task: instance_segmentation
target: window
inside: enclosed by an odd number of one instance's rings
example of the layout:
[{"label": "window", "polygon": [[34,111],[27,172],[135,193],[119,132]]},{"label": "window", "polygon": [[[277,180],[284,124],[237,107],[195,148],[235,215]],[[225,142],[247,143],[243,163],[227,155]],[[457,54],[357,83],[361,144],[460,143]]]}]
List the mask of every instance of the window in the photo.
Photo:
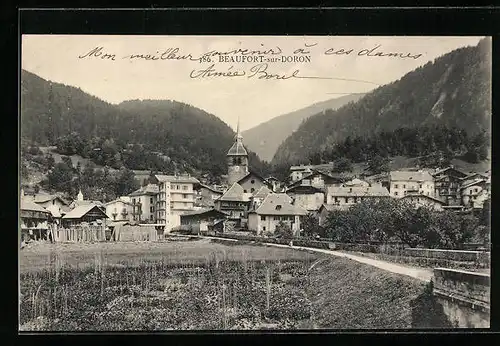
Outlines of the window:
[{"label": "window", "polygon": [[281,210],[282,206],[280,205],[276,205],[275,210]]},{"label": "window", "polygon": [[253,188],[251,188],[250,192],[251,190],[251,193],[255,192],[255,189]]},{"label": "window", "polygon": [[398,192],[396,190],[394,193],[395,196],[398,196]]},{"label": "window", "polygon": [[280,217],[278,216],[274,216],[273,220],[274,218],[274,221],[279,221]]},{"label": "window", "polygon": [[476,188],[475,187],[474,192],[478,192],[478,189]]},{"label": "window", "polygon": [[262,220],[260,221],[265,221],[266,217],[265,215],[261,215],[260,219]]},{"label": "window", "polygon": [[136,202],[136,199],[134,197],[132,200],[133,204],[137,203]]},{"label": "window", "polygon": [[406,186],[407,185],[403,184],[403,188],[406,188]]},{"label": "window", "polygon": [[423,185],[421,184],[419,184],[419,188],[422,188]]},{"label": "window", "polygon": [[185,199],[189,197],[188,196],[187,194],[183,194],[183,198]]},{"label": "window", "polygon": [[252,179],[251,182],[251,184],[254,184],[255,182],[256,181]]},{"label": "window", "polygon": [[150,221],[153,221],[153,215],[150,215]]},{"label": "window", "polygon": [[266,231],[266,227],[264,225],[262,228],[263,231]]},{"label": "window", "polygon": [[247,190],[244,190],[244,193],[247,193]]},{"label": "window", "polygon": [[181,188],[184,190],[188,190],[188,186],[186,185],[185,185]]},{"label": "window", "polygon": [[55,200],[56,199],[52,200],[52,204],[55,205]]},{"label": "window", "polygon": [[150,203],[154,203],[153,200],[152,196],[150,199]]},{"label": "window", "polygon": [[176,190],[180,190],[180,185],[176,185]]},{"label": "window", "polygon": [[334,197],[334,199],[335,203],[339,203],[339,198],[338,197]]},{"label": "window", "polygon": [[152,205],[150,208],[150,212],[154,212],[154,208]]},{"label": "window", "polygon": [[394,188],[398,188],[398,184],[396,184],[395,183]]}]

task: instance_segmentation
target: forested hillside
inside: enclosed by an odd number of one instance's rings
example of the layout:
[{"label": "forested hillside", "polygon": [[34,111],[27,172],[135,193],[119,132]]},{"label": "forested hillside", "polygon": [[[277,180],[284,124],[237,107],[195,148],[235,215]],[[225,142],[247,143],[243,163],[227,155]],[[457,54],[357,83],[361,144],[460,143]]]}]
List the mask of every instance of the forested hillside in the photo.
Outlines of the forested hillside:
[{"label": "forested hillside", "polygon": [[[424,129],[440,126],[458,131],[454,136],[464,129],[471,143],[489,137],[491,130],[491,42],[484,38],[477,46],[461,48],[442,56],[407,74],[397,81],[378,88],[355,103],[350,103],[335,111],[328,111],[309,117],[279,148],[272,161],[276,166],[309,161],[312,157],[316,161],[329,160],[345,152],[346,143],[341,147],[336,145],[347,139],[364,138],[379,134],[377,138],[381,140],[381,132],[403,131],[393,136],[393,140],[384,142],[381,154],[405,155],[405,151],[412,155],[419,156],[430,150],[454,151],[447,140],[434,141],[431,147],[418,146],[407,148],[420,142],[414,138],[430,138]],[[464,155],[468,148],[458,147],[454,155]],[[473,156],[484,157],[484,149],[479,149]],[[365,149],[373,147],[377,142],[365,143]],[[367,156],[371,149],[364,155],[356,156],[357,160]],[[468,146],[483,147],[480,142]],[[416,130],[404,132],[403,128]],[[412,134],[404,137],[408,133]]]},{"label": "forested hillside", "polygon": [[[29,72],[23,70],[21,76],[21,136],[24,143],[37,146],[56,145],[59,153],[66,155],[78,154],[85,158],[90,158],[96,164],[113,168],[144,169],[170,173],[181,172],[208,175],[215,179],[227,171],[225,156],[234,139],[234,133],[231,128],[215,116],[189,105],[174,101],[141,101],[135,100],[113,105],[88,94],[77,88],[47,81]],[[250,153],[250,165],[258,172],[264,174],[266,168],[254,153]]]},{"label": "forested hillside", "polygon": [[304,120],[313,115],[327,110],[328,109],[335,110],[344,105],[350,102],[354,102],[360,99],[365,94],[354,94],[340,97],[319,102],[299,110],[293,112],[278,116],[264,123],[258,125],[242,133],[245,144],[252,150],[256,152],[261,159],[270,162],[277,150],[280,144],[298,128]]}]

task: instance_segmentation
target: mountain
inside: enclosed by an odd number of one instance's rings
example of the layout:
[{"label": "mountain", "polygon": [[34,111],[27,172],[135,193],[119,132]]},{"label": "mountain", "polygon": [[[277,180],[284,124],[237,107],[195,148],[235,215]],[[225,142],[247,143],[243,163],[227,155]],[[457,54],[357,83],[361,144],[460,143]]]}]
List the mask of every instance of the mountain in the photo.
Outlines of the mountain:
[{"label": "mountain", "polygon": [[268,121],[243,132],[242,135],[246,144],[252,151],[256,152],[261,159],[270,162],[274,155],[280,144],[298,128],[302,122],[311,116],[329,109],[334,110],[350,102],[354,102],[360,99],[365,94],[357,94],[353,95],[348,95],[319,102],[304,108],[274,118]]},{"label": "mountain", "polygon": [[311,116],[289,137],[279,147],[271,163],[281,165],[307,161],[313,152],[332,150],[340,142],[348,138],[365,138],[384,131],[389,132],[407,128],[411,129],[423,126],[430,128],[438,126],[462,129],[471,137],[484,131],[488,136],[491,132],[491,39],[482,39],[477,46],[460,48],[444,55],[407,74],[398,80],[378,88],[366,95],[357,102],[348,104],[336,110],[331,110]]},{"label": "mountain", "polygon": [[[58,153],[66,155],[81,155],[99,165],[115,168],[125,167],[140,170],[156,170],[170,173],[186,171],[195,174],[206,174],[216,177],[226,172],[226,154],[233,141],[235,133],[231,128],[216,116],[187,104],[168,100],[133,100],[114,105],[92,96],[77,88],[45,80],[34,74],[24,70],[21,74],[21,142],[42,146],[57,146]],[[250,165],[261,174],[264,167],[255,153],[250,153]]]}]

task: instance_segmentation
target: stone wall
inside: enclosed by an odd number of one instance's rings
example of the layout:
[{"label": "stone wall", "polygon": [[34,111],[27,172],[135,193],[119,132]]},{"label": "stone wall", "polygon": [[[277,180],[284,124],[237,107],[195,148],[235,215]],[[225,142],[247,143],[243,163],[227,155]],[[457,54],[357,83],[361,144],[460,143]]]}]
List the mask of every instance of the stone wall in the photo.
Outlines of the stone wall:
[{"label": "stone wall", "polygon": [[457,327],[464,328],[490,328],[490,277],[488,274],[451,269],[437,268],[434,271],[434,294],[443,308],[444,312],[452,323]]}]

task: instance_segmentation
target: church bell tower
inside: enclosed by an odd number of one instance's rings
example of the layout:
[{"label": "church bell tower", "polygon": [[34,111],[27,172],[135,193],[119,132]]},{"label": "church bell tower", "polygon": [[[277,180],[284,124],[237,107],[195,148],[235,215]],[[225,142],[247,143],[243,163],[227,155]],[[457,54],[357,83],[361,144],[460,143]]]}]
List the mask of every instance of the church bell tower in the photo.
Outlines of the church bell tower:
[{"label": "church bell tower", "polygon": [[248,166],[248,154],[243,144],[239,126],[239,117],[238,119],[237,130],[234,143],[229,150],[227,154],[228,172],[228,185],[230,186],[234,183],[238,181],[249,173]]}]

